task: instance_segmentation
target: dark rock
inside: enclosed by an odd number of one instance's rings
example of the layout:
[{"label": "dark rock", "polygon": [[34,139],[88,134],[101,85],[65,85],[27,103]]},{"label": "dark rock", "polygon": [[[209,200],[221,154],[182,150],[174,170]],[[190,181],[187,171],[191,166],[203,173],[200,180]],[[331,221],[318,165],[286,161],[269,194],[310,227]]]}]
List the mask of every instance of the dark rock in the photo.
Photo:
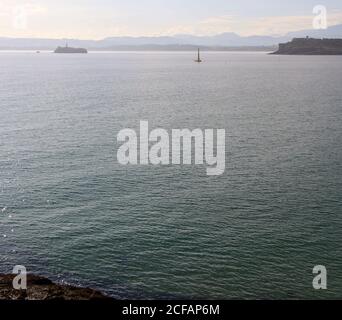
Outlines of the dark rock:
[{"label": "dark rock", "polygon": [[49,280],[43,277],[32,275],[27,275],[27,290],[15,290],[12,283],[15,275],[0,275],[0,300],[112,300],[112,299],[95,290],[87,288],[80,288],[67,285],[62,285],[56,284]]}]

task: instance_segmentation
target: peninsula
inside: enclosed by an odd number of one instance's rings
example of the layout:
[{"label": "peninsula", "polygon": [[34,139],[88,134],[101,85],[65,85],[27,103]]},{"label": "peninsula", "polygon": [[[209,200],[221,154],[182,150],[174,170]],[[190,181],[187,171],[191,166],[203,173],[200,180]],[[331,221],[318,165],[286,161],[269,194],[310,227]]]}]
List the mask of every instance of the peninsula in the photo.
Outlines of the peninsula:
[{"label": "peninsula", "polygon": [[291,42],[279,44],[279,50],[271,54],[286,55],[342,55],[342,39],[318,39],[306,37],[307,38],[294,38]]}]

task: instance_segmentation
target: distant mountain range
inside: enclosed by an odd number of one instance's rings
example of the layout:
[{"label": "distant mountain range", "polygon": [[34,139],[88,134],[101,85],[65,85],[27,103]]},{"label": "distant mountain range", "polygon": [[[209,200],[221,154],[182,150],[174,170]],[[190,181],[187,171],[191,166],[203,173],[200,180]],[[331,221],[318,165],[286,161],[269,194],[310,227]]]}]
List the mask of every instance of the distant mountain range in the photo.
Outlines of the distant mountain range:
[{"label": "distant mountain range", "polygon": [[247,47],[251,49],[254,47],[269,49],[267,48],[275,46],[280,43],[289,41],[295,37],[333,38],[342,38],[342,25],[336,25],[324,30],[304,30],[288,33],[287,35],[278,37],[274,36],[250,36],[246,37],[240,36],[234,33],[225,33],[212,36],[204,36],[182,35],[154,37],[111,37],[100,40],[57,39],[21,38],[0,38],[0,49],[17,49],[52,50],[67,43],[71,46],[82,47],[92,50],[110,50],[127,49],[154,50],[191,50],[199,46],[205,49],[222,49]]}]

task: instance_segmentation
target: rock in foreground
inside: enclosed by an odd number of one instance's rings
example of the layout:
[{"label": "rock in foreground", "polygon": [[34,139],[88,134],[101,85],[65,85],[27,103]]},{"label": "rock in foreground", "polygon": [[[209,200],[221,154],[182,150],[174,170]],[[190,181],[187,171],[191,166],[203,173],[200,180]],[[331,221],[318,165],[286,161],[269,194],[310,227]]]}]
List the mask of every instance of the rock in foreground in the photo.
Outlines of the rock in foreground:
[{"label": "rock in foreground", "polygon": [[0,275],[0,300],[112,300],[110,298],[97,291],[86,288],[79,288],[66,285],[59,285],[54,283],[48,279],[33,275],[27,275],[27,290],[14,290],[12,283],[15,275]]}]

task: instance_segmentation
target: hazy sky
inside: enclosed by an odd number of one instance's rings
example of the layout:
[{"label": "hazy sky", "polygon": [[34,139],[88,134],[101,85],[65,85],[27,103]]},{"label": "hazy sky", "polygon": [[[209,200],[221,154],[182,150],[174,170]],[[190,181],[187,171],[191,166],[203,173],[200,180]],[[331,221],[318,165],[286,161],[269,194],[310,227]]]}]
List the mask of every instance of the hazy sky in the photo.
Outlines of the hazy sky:
[{"label": "hazy sky", "polygon": [[183,33],[201,35],[209,35],[227,32],[233,32],[243,35],[278,35],[293,31],[312,28],[313,8],[317,5],[325,5],[328,11],[328,25],[342,24],[342,0],[287,0],[283,1],[267,0],[125,0],[0,0],[0,37],[33,37],[98,39],[111,36],[171,35]]}]

